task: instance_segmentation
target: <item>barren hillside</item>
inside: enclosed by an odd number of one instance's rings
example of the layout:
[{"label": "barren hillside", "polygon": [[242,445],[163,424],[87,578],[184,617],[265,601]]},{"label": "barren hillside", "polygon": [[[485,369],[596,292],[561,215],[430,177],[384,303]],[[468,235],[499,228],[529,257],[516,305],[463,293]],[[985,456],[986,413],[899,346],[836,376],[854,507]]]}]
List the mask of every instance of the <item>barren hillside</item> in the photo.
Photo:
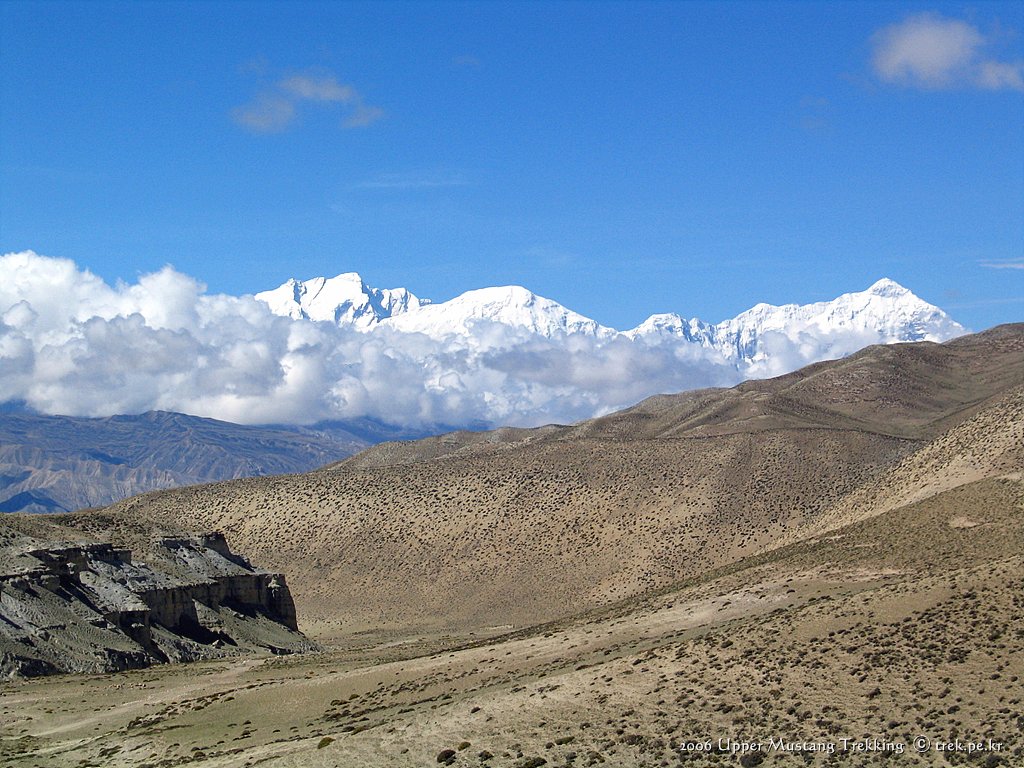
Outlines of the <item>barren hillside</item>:
[{"label": "barren hillside", "polygon": [[[234,548],[286,574],[295,594],[300,626],[326,642],[321,654],[213,661],[72,681],[58,677],[7,684],[0,699],[0,760],[13,766],[158,765],[319,767],[447,765],[469,767],[738,765],[821,766],[1018,766],[1024,758],[1024,623],[1024,488],[1021,325],[943,345],[907,345],[728,390],[657,397],[625,412],[575,426],[449,435],[417,443],[382,446],[324,471],[148,494],[104,510],[61,516],[0,518],[11,537],[110,536],[145,553],[156,537],[195,527],[221,527]],[[945,746],[974,744],[970,755]]]},{"label": "barren hillside", "polygon": [[894,468],[903,473],[953,441],[958,463],[974,451],[985,458],[968,479],[1004,474],[1019,460],[1017,390],[1024,378],[1024,326],[1016,324],[941,345],[926,343],[870,348],[846,360],[818,364],[775,380],[750,382],[730,390],[711,390],[654,398],[624,412],[574,426],[448,435],[414,443],[382,445],[326,470],[300,476],[254,479],[145,495],[114,506],[99,515],[73,516],[68,521],[97,530],[111,525],[124,538],[151,524],[225,530],[232,545],[264,566],[285,571],[295,593],[299,615],[312,632],[325,637],[370,628],[463,628],[536,623],[635,595],[772,548],[806,525],[832,525],[853,520],[841,505],[877,487],[873,511],[922,497],[896,493],[906,483],[887,477]]},{"label": "barren hillside", "polygon": [[[364,636],[358,646],[310,656],[172,665],[131,674],[73,680],[50,678],[6,687],[0,700],[0,759],[13,766],[246,766],[323,768],[452,766],[456,768],[548,766],[821,766],[1018,766],[1024,758],[1024,682],[1019,660],[1024,650],[1024,486],[1020,481],[991,479],[963,485],[929,499],[730,566],[639,600],[627,600],[579,617],[513,632],[454,638]],[[958,742],[977,746],[973,753],[939,750]]]}]

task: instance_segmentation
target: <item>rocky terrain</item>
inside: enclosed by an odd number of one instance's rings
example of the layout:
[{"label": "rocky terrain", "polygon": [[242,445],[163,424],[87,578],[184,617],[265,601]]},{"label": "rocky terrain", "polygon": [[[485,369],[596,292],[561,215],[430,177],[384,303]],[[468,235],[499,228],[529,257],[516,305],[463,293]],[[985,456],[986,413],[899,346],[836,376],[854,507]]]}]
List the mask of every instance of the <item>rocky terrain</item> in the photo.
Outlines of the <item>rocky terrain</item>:
[{"label": "rocky terrain", "polygon": [[145,667],[155,663],[213,658],[259,648],[280,654],[312,649],[313,645],[297,632],[294,604],[283,575],[255,568],[245,559],[233,554],[220,534],[160,538],[147,547],[145,563],[137,559],[137,554],[106,542],[54,540],[65,533],[57,523],[10,517],[3,521],[0,534],[0,677],[33,676],[63,672],[106,672]]},{"label": "rocky terrain", "polygon": [[1019,766],[1024,758],[1024,324],[946,342],[879,347],[771,380],[650,399],[632,409],[573,426],[448,435],[412,443],[386,444],[308,475],[254,479],[155,493],[54,521],[66,535],[105,538],[120,546],[138,546],[159,531],[220,528],[237,551],[286,575],[293,590],[299,626],[326,649],[320,654],[215,660],[86,679],[53,678],[6,683],[0,698],[0,762],[14,766],[503,766],[844,765]]},{"label": "rocky terrain", "polygon": [[776,379],[749,382],[729,390],[706,390],[653,398],[625,411],[569,427],[452,434],[404,444],[386,443],[323,470],[298,477],[258,478],[132,498],[105,511],[114,527],[127,530],[144,521],[226,531],[232,543],[259,563],[288,573],[301,617],[320,633],[418,626],[425,630],[535,624],[635,595],[769,549],[819,521],[845,522],[849,495],[867,490],[925,447],[959,425],[969,432],[979,465],[970,477],[998,476],[1021,459],[1015,393],[1024,380],[1024,341],[1021,326],[1010,326],[943,344],[924,343],[873,347],[841,361],[819,364]]}]

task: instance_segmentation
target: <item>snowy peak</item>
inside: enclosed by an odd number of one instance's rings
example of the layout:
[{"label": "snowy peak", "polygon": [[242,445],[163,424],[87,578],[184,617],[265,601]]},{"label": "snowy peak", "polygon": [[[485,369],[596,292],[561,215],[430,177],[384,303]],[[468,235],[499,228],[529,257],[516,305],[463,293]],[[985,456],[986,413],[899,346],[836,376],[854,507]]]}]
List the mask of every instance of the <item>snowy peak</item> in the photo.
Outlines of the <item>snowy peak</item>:
[{"label": "snowy peak", "polygon": [[550,338],[571,334],[584,334],[590,336],[611,336],[616,332],[549,299],[539,296],[520,286],[503,286],[468,291],[449,301],[433,305],[392,318],[388,324],[397,330],[422,333],[437,338],[455,335],[460,336],[470,335],[483,323],[494,323]]},{"label": "snowy peak", "polygon": [[888,278],[882,278],[867,289],[866,293],[872,294],[878,296],[898,298],[909,295],[916,299],[917,297],[912,294],[910,290],[904,287],[898,283]]},{"label": "snowy peak", "polygon": [[319,277],[304,281],[292,279],[275,289],[255,294],[255,298],[266,303],[274,314],[300,319],[331,322],[366,330],[387,318],[419,308],[430,302],[418,298],[404,288],[378,289],[368,286],[358,273],[350,272],[331,278]]},{"label": "snowy peak", "polygon": [[687,320],[675,313],[654,314],[635,328],[625,332],[624,335],[632,339],[645,338],[676,337],[703,344],[708,341],[710,331],[713,327],[696,318]]},{"label": "snowy peak", "polygon": [[961,326],[936,307],[925,302],[904,287],[889,279],[881,279],[865,291],[844,294],[834,300],[803,305],[790,304],[779,306],[760,304],[730,320],[720,323],[715,327],[719,336],[741,334],[745,331],[780,331],[790,335],[803,332],[833,333],[841,331],[875,332],[883,344],[901,341],[940,341],[965,332]]},{"label": "snowy peak", "polygon": [[266,303],[273,313],[295,319],[326,321],[364,331],[381,326],[408,333],[421,333],[437,339],[453,336],[472,337],[475,329],[491,323],[550,338],[572,334],[602,337],[615,335],[615,331],[520,286],[504,286],[471,290],[449,301],[437,304],[419,298],[405,289],[378,289],[368,286],[357,273],[344,273],[330,279],[319,277],[304,281],[292,279],[275,289],[256,294],[255,298]]},{"label": "snowy peak", "polygon": [[[845,294],[833,300],[803,305],[791,304],[778,306],[761,303],[729,320],[714,324],[672,313],[653,315],[635,329],[620,333],[519,285],[474,289],[448,301],[433,305],[403,289],[378,289],[368,286],[357,273],[349,272],[329,279],[320,277],[302,282],[292,279],[274,290],[256,294],[274,313],[297,319],[325,321],[362,331],[387,328],[397,332],[423,334],[436,340],[459,338],[470,340],[472,346],[506,345],[525,334],[554,339],[577,335],[598,340],[621,337],[651,345],[688,343],[714,351],[722,361],[739,367],[748,375],[771,375],[782,359],[820,360],[846,355],[869,344],[914,341],[944,341],[967,331],[943,312],[891,279],[883,278],[864,291]],[[497,331],[512,331],[512,337]]]},{"label": "snowy peak", "polygon": [[936,307],[925,302],[901,285],[887,278],[878,281],[864,291],[845,294],[831,301],[803,305],[791,304],[779,306],[761,303],[733,318],[714,325],[708,325],[696,319],[685,321],[677,315],[655,315],[625,335],[651,342],[682,339],[716,349],[728,360],[750,367],[750,374],[768,372],[763,369],[770,357],[788,349],[818,360],[842,356],[869,344],[914,341],[943,341],[965,333],[965,329]]},{"label": "snowy peak", "polygon": [[758,366],[766,363],[783,338],[790,347],[801,349],[813,348],[815,356],[824,359],[840,357],[870,344],[922,341],[943,341],[965,333],[965,329],[936,307],[925,302],[910,291],[892,280],[883,279],[864,291],[845,294],[832,301],[801,305],[774,306],[762,304],[714,327],[716,346],[727,356]]}]

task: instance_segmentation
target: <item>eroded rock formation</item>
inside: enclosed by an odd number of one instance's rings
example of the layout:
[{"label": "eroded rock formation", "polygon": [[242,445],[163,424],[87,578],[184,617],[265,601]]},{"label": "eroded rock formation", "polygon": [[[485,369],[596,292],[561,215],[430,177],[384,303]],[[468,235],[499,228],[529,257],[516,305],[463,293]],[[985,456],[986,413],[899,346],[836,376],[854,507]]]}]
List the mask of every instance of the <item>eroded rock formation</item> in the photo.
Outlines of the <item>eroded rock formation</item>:
[{"label": "eroded rock formation", "polygon": [[283,575],[259,569],[231,552],[222,534],[212,533],[194,537],[165,538],[152,543],[145,563],[137,561],[130,551],[105,543],[77,543],[9,549],[0,566],[0,676],[27,676],[60,672],[98,672],[143,667],[156,663],[217,657],[262,648],[280,654],[312,649],[313,644],[298,632],[294,604]]}]

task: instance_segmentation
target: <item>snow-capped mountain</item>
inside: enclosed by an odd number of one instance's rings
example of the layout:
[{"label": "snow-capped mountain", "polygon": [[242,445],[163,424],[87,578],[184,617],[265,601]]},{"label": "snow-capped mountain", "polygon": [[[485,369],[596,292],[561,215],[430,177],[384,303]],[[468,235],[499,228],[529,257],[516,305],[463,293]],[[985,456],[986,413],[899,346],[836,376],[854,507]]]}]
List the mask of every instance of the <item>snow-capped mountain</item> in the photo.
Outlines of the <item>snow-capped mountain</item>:
[{"label": "snow-capped mountain", "polygon": [[381,323],[403,332],[423,334],[439,339],[454,335],[469,337],[481,322],[496,323],[546,337],[579,333],[594,336],[615,335],[615,331],[520,286],[504,286],[472,290],[439,305],[417,297],[404,288],[378,289],[368,286],[357,273],[345,273],[333,278],[319,277],[304,281],[292,279],[275,289],[255,294],[256,298],[266,303],[275,314],[293,318],[332,322],[359,330],[369,330]]},{"label": "snow-capped mountain", "polygon": [[[768,355],[761,340],[770,332],[780,333],[790,339],[810,338],[827,344],[836,337],[849,336],[876,337],[882,343],[921,341],[942,341],[963,334],[967,331],[938,308],[922,300],[907,289],[891,280],[882,278],[864,292],[845,294],[832,301],[801,305],[790,304],[779,307],[761,304],[715,327],[719,347],[728,357],[759,362]],[[823,349],[827,357],[839,357],[828,349]],[[847,354],[856,350],[842,349],[839,354]]]},{"label": "snow-capped mountain", "polygon": [[292,279],[275,289],[255,294],[256,298],[266,303],[275,314],[293,318],[332,322],[366,330],[384,319],[414,310],[429,304],[429,300],[420,299],[404,288],[378,289],[369,287],[357,273],[344,273],[332,278],[319,277],[304,281]]},{"label": "snow-capped mountain", "polygon": [[504,286],[469,291],[449,301],[424,307],[414,312],[409,312],[389,318],[387,324],[396,330],[421,333],[438,339],[454,335],[469,336],[484,323],[496,323],[548,338],[574,334],[601,337],[616,335],[616,330],[602,326],[595,321],[566,308],[552,300],[539,296],[520,286]]},{"label": "snow-capped mountain", "polygon": [[671,314],[654,315],[634,329],[619,332],[519,286],[484,288],[434,305],[402,289],[371,288],[357,273],[287,283],[255,297],[206,294],[201,282],[168,266],[131,284],[109,284],[71,261],[27,252],[0,255],[0,405],[13,402],[38,413],[93,417],[152,410],[172,411],[246,424],[304,424],[362,418],[413,429],[491,425],[533,426],[553,422],[568,423],[627,407],[653,394],[734,385],[745,379],[781,375],[811,363],[850,354],[870,344],[927,339],[941,342],[965,331],[942,311],[885,279],[865,290],[814,305],[759,306],[718,324]]},{"label": "snow-capped mountain", "polygon": [[791,342],[816,348],[815,354],[824,359],[851,353],[850,344],[862,340],[861,344],[921,341],[943,341],[965,333],[965,329],[941,310],[919,298],[910,291],[892,280],[883,278],[863,292],[847,293],[834,300],[803,305],[792,304],[777,306],[761,303],[731,319],[712,325],[695,318],[688,321],[675,314],[654,315],[638,327],[626,333],[630,338],[652,340],[674,337],[715,349],[728,359],[749,364],[763,363],[771,354],[766,341],[780,336]]},{"label": "snow-capped mountain", "polygon": [[762,303],[731,319],[714,324],[672,313],[653,315],[637,327],[621,333],[517,285],[472,290],[443,303],[429,303],[400,288],[382,290],[369,287],[356,273],[346,273],[330,279],[316,278],[302,282],[291,280],[274,290],[255,295],[278,315],[324,321],[366,332],[383,326],[404,333],[419,333],[434,339],[472,339],[497,326],[515,330],[517,339],[525,332],[549,340],[578,334],[598,341],[619,337],[648,345],[694,344],[718,353],[725,363],[735,365],[744,375],[768,375],[781,371],[773,358],[785,350],[801,362],[840,357],[870,344],[928,340],[942,341],[967,332],[942,311],[888,278],[880,280],[864,291],[845,294],[831,301],[777,306]]}]

